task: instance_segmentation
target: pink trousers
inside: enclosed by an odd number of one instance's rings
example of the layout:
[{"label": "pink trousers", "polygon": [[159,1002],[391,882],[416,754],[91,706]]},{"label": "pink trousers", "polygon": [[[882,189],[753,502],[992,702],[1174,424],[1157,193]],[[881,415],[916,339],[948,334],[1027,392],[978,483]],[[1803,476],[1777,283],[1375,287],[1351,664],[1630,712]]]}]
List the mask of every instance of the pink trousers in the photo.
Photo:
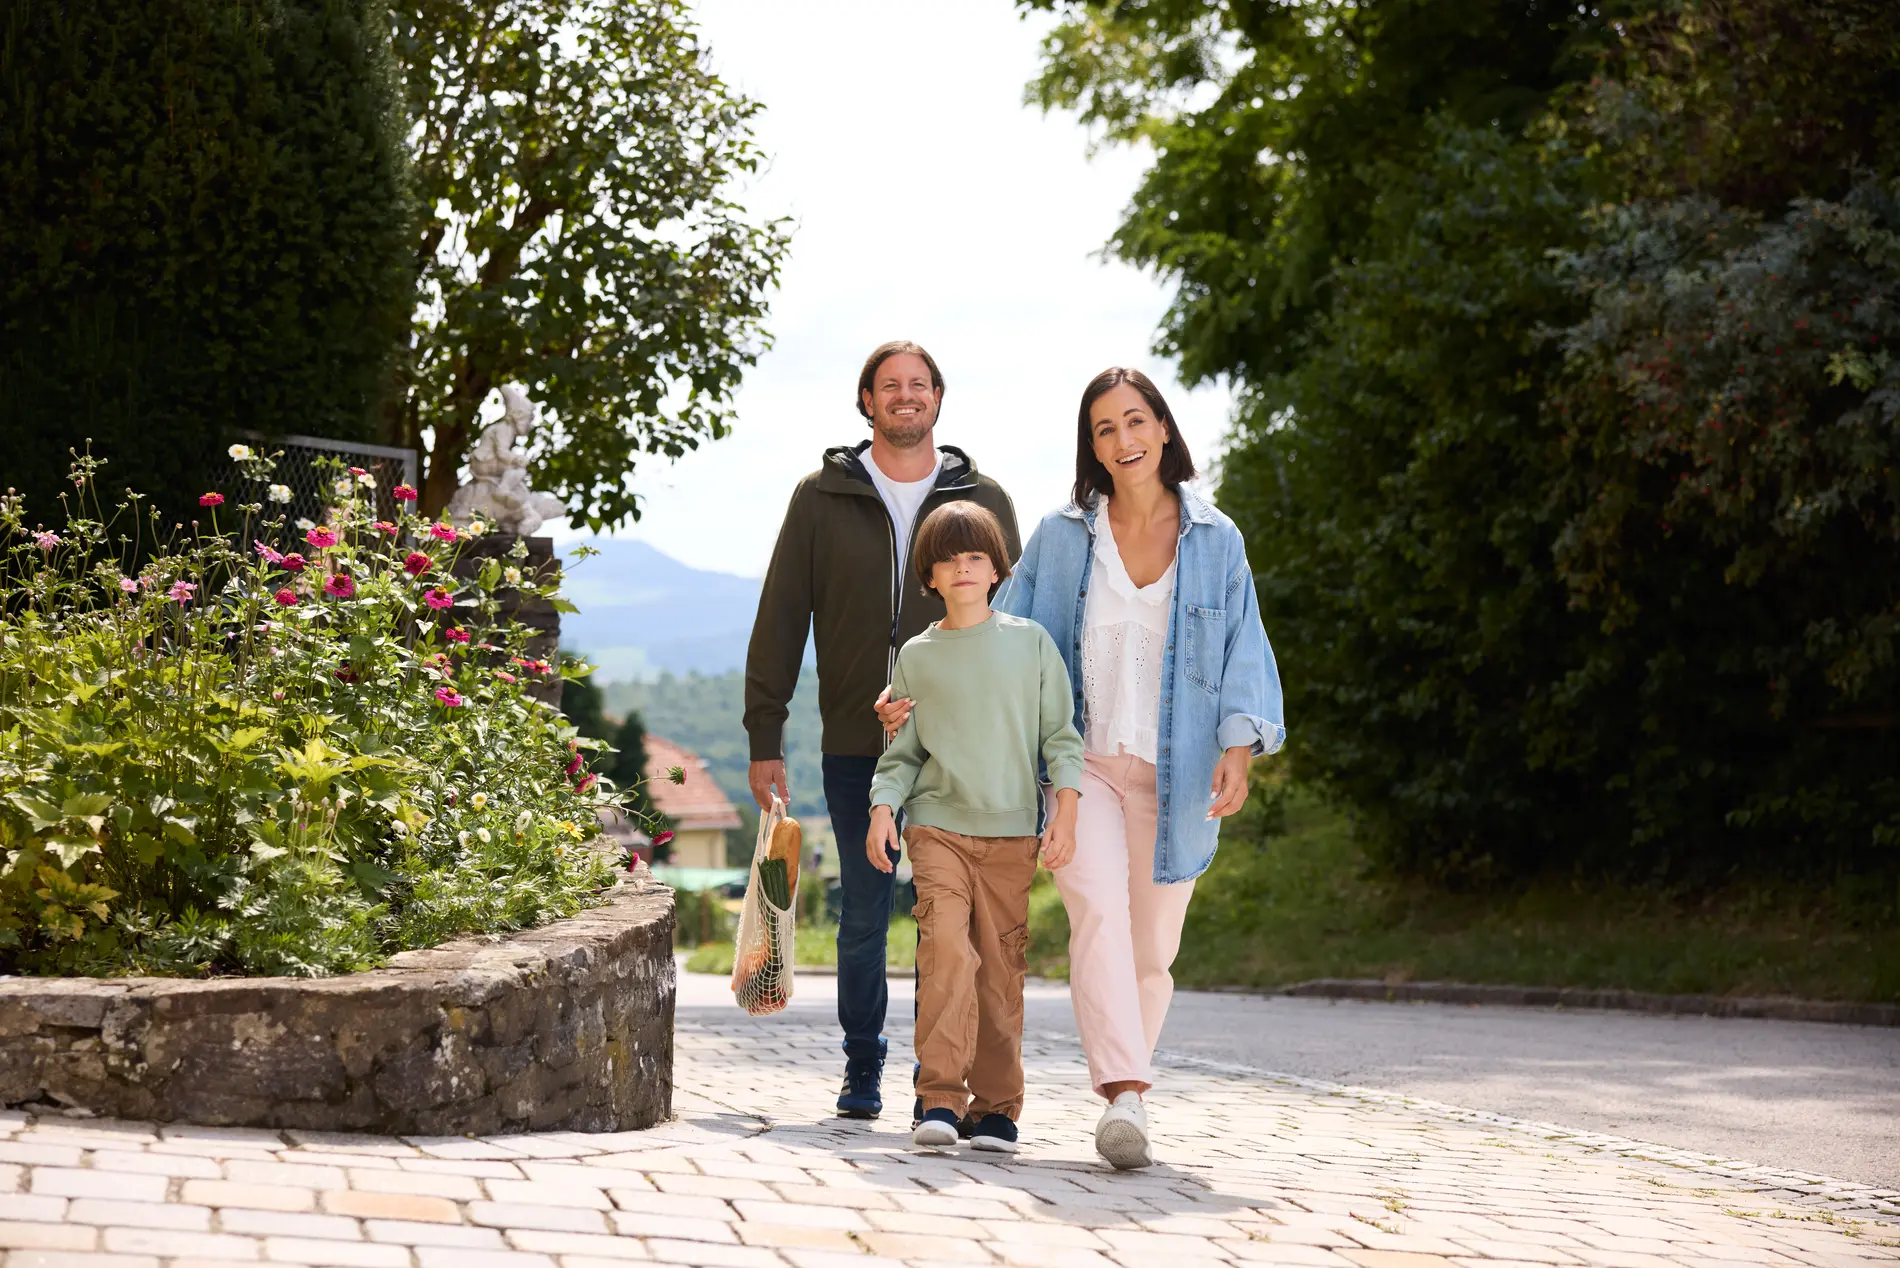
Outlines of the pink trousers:
[{"label": "pink trousers", "polygon": [[1073,1008],[1096,1092],[1115,1082],[1154,1083],[1151,1059],[1173,996],[1172,968],[1194,882],[1159,885],[1152,879],[1157,820],[1156,768],[1133,755],[1106,756],[1086,753],[1078,817],[1076,854],[1070,863],[1052,873],[1070,918],[1070,977]]}]

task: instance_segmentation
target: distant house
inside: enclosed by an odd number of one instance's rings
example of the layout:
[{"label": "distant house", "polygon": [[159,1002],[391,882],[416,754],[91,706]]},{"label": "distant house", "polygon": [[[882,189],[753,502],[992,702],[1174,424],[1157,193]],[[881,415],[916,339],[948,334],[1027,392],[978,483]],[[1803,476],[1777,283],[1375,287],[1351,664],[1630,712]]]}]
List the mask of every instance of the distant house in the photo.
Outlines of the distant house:
[{"label": "distant house", "polygon": [[[667,817],[675,833],[670,863],[681,868],[726,868],[725,832],[743,825],[738,812],[707,771],[702,758],[669,740],[649,734],[645,740],[648,758],[646,791],[657,808]],[[685,774],[684,782],[676,785],[667,777],[670,769],[678,766]]]}]

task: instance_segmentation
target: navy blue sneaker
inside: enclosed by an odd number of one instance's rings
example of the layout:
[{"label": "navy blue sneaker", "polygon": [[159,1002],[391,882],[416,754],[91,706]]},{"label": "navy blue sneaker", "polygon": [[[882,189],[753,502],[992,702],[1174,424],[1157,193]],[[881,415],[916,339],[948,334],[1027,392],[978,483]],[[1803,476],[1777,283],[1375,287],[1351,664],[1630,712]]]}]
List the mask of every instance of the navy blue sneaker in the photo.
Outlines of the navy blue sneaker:
[{"label": "navy blue sneaker", "polygon": [[943,1148],[956,1145],[960,1138],[958,1128],[959,1116],[947,1107],[926,1111],[913,1133],[913,1143],[921,1147],[930,1148]]},{"label": "navy blue sneaker", "polygon": [[838,1116],[859,1119],[875,1119],[880,1115],[882,1107],[880,1085],[885,1053],[887,1049],[886,1041],[880,1039],[878,1056],[847,1056],[847,1065],[836,1107]]},{"label": "navy blue sneaker", "polygon": [[988,1113],[976,1122],[969,1139],[974,1150],[1007,1153],[1015,1153],[1018,1148],[1018,1130],[1014,1121],[999,1113]]}]

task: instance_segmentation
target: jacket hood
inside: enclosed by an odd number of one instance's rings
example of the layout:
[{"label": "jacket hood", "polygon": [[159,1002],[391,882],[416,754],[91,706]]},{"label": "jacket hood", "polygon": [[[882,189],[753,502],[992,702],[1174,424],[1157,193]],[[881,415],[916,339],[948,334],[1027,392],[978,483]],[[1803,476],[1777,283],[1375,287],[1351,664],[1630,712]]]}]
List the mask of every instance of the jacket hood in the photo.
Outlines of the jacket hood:
[{"label": "jacket hood", "polygon": [[[825,450],[817,487],[824,492],[878,495],[864,461],[872,441],[867,439],[855,445],[835,446]],[[961,448],[940,444],[937,449],[942,459],[932,491],[975,487],[978,472],[973,461]]]}]

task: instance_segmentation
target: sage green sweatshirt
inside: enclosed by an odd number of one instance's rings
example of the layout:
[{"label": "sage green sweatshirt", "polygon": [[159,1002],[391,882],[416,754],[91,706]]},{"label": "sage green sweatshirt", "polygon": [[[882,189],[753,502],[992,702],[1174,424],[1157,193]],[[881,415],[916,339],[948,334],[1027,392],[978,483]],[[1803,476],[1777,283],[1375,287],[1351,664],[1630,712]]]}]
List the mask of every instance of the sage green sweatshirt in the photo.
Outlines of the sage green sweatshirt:
[{"label": "sage green sweatshirt", "polygon": [[1079,790],[1084,766],[1082,741],[1073,724],[1074,703],[1071,684],[1059,652],[1043,627],[1029,620],[995,612],[980,625],[947,631],[934,623],[902,646],[892,675],[891,698],[912,698],[914,710],[880,759],[872,786],[872,803],[906,811],[911,822],[972,836],[1028,836],[1036,833],[1040,800],[1037,759],[1040,754],[1053,787]]}]

